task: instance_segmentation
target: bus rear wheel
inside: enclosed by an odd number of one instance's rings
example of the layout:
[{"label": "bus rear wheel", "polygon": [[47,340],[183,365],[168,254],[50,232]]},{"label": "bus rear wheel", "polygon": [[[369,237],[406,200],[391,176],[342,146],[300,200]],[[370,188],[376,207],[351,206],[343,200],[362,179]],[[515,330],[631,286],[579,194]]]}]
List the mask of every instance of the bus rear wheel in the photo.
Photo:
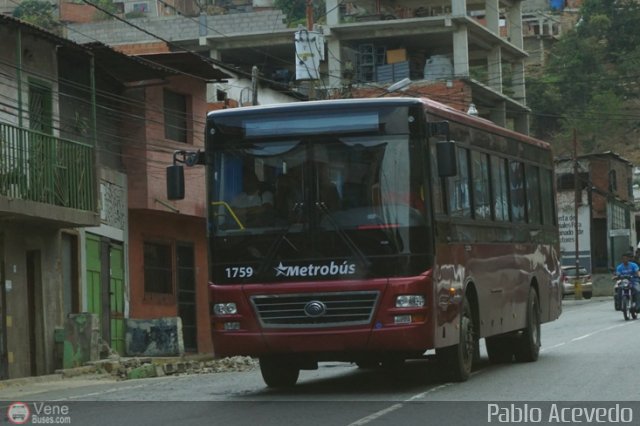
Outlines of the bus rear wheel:
[{"label": "bus rear wheel", "polygon": [[514,342],[513,348],[516,361],[521,362],[533,362],[538,360],[541,343],[540,341],[541,331],[540,308],[537,293],[532,287],[529,291],[526,316],[526,325]]},{"label": "bus rear wheel", "polygon": [[267,385],[269,387],[277,388],[294,386],[298,380],[300,369],[292,360],[286,357],[282,358],[274,357],[260,357],[259,361],[261,373],[264,381]]},{"label": "bus rear wheel", "polygon": [[437,349],[436,354],[439,362],[443,364],[451,380],[459,382],[467,381],[471,373],[478,340],[476,339],[472,311],[466,297],[463,302],[460,320],[460,330],[459,343],[453,346]]}]

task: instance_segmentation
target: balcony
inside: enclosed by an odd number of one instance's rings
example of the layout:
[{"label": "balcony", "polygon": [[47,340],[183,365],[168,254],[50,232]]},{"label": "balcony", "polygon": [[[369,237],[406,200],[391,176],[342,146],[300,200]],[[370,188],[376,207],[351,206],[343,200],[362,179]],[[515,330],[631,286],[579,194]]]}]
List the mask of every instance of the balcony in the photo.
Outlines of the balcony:
[{"label": "balcony", "polygon": [[36,220],[46,222],[59,227],[90,226],[99,224],[99,218],[97,214],[94,148],[89,145],[18,127],[0,122],[0,220]]}]

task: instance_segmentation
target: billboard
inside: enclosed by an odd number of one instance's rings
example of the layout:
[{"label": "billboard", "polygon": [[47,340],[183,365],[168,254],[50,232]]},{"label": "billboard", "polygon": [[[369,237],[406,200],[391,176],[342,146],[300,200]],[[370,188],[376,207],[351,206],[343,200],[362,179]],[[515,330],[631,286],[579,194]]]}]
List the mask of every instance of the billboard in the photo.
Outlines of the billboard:
[{"label": "billboard", "polygon": [[[563,266],[568,265],[574,266],[576,262],[575,209],[573,203],[568,203],[563,205],[558,205],[558,219],[560,238],[560,246]],[[591,232],[590,209],[589,205],[582,205],[578,207],[578,254],[580,265],[586,268],[590,273],[592,269],[591,258]]]}]

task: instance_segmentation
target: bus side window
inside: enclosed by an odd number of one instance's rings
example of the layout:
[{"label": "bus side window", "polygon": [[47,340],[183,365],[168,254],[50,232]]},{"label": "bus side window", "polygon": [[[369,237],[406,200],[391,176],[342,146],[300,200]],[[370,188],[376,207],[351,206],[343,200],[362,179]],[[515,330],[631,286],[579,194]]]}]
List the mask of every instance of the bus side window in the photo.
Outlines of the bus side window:
[{"label": "bus side window", "polygon": [[466,217],[471,217],[469,176],[468,159],[468,149],[458,147],[457,152],[457,175],[447,178],[447,192],[449,204],[449,212],[451,216]]},{"label": "bus side window", "polygon": [[474,191],[474,213],[476,218],[483,219],[490,219],[491,215],[491,204],[489,190],[490,186],[489,181],[488,158],[487,154],[475,151],[472,151],[471,157],[472,159],[472,179]]},{"label": "bus side window", "polygon": [[492,155],[490,159],[491,165],[492,197],[492,202],[494,209],[495,220],[500,221],[509,221],[509,197],[507,188],[507,177],[506,160]]},{"label": "bus side window", "polygon": [[442,190],[442,180],[439,175],[437,161],[435,141],[434,139],[430,146],[430,167],[432,184],[432,188],[430,189],[432,196],[434,212],[436,214],[440,214],[444,213],[443,197]]},{"label": "bus side window", "polygon": [[526,218],[524,168],[523,162],[518,161],[510,161],[509,165],[510,202],[511,206],[512,220],[515,222],[524,222]]}]

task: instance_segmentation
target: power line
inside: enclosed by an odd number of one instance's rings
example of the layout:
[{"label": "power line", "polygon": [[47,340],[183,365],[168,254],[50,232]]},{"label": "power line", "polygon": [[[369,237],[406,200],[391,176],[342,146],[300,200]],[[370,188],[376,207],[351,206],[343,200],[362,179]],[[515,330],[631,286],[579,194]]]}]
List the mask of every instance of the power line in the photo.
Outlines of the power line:
[{"label": "power line", "polygon": [[[157,36],[154,34],[148,31],[144,30],[144,32],[158,39],[167,42],[161,37]],[[139,27],[132,24],[128,21],[123,19],[118,19],[121,21],[128,25],[130,25],[129,24],[133,26],[138,29],[140,29]],[[384,90],[384,88],[376,87],[378,86],[373,86],[375,89]],[[322,73],[325,75],[330,77],[330,73]],[[332,52],[329,53],[336,59],[335,54],[334,56]],[[84,2],[93,5],[93,3],[86,1]],[[441,99],[446,99],[446,97],[440,96]],[[195,53],[188,50],[184,50],[190,52],[195,54]],[[225,35],[225,37],[229,37],[227,36]],[[550,84],[552,83],[548,83],[546,84]],[[96,7],[99,9],[101,8]],[[556,83],[559,84],[561,83]]]}]

